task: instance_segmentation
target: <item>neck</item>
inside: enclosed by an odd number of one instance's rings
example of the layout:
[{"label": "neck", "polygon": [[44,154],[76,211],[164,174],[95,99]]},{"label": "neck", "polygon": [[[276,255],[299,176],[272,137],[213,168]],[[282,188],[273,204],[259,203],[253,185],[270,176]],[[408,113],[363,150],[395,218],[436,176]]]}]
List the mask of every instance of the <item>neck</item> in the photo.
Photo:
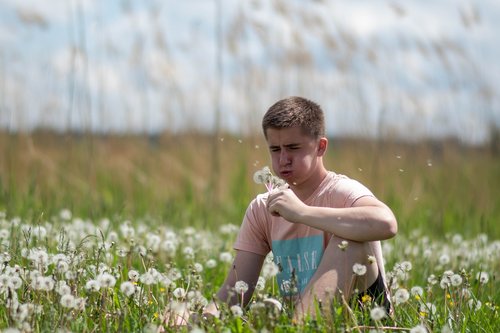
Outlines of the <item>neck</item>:
[{"label": "neck", "polygon": [[300,184],[296,185],[291,184],[290,187],[294,192],[300,200],[304,201],[309,198],[310,195],[316,190],[327,175],[328,171],[323,167],[319,171],[315,172],[311,177]]}]

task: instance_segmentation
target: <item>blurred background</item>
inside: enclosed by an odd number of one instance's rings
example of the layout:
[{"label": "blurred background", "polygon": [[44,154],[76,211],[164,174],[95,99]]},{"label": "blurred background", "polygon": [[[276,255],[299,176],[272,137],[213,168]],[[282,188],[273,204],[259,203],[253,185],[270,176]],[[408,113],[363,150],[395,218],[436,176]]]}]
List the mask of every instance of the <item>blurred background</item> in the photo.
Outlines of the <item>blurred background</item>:
[{"label": "blurred background", "polygon": [[65,207],[85,218],[113,217],[117,222],[127,218],[152,218],[163,223],[209,227],[223,223],[239,224],[250,198],[264,190],[252,182],[251,174],[268,163],[266,146],[261,135],[260,120],[267,108],[279,99],[295,94],[312,99],[324,107],[328,134],[331,139],[327,167],[362,181],[395,210],[403,232],[429,227],[443,235],[458,229],[465,233],[485,233],[499,237],[500,139],[500,44],[496,33],[500,27],[500,4],[496,0],[468,1],[410,1],[258,0],[113,1],[79,0],[27,1],[2,0],[0,10],[0,210],[34,219],[46,219]]}]

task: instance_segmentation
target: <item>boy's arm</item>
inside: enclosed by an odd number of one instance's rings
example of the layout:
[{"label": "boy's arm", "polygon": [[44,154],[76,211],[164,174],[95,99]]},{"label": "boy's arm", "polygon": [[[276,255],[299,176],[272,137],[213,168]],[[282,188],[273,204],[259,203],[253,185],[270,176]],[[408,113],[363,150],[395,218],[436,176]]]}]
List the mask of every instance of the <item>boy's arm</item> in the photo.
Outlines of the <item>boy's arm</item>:
[{"label": "boy's arm", "polygon": [[281,216],[290,222],[304,224],[325,231],[332,233],[337,236],[343,238],[361,242],[388,239],[395,236],[397,232],[397,222],[395,217],[391,210],[383,203],[374,197],[370,196],[361,197],[354,203],[352,207],[344,208],[318,207],[305,205],[290,189],[284,189],[271,194],[268,199],[268,209],[273,214]]},{"label": "boy's arm", "polygon": [[[245,281],[248,285],[248,289],[243,296],[243,305],[246,306],[252,297],[265,257],[265,256],[246,251],[237,250],[233,263],[224,283],[220,288],[217,294],[217,297],[220,301],[225,302],[229,305],[242,304],[241,295],[236,295],[234,292],[234,286],[237,281]],[[218,315],[218,310],[215,304],[212,301],[206,308],[204,312],[214,315]]]}]

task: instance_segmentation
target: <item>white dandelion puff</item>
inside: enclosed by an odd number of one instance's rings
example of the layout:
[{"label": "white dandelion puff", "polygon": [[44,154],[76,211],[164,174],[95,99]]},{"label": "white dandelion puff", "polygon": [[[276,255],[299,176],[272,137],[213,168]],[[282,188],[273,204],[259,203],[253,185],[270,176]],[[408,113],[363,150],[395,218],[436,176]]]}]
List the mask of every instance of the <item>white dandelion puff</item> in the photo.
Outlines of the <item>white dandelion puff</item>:
[{"label": "white dandelion puff", "polygon": [[236,282],[234,287],[235,291],[239,294],[246,293],[244,292],[248,291],[249,286],[248,285],[245,281],[241,281],[241,280]]},{"label": "white dandelion puff", "polygon": [[128,297],[132,296],[135,292],[136,288],[134,284],[133,283],[129,281],[124,281],[126,282],[121,283],[120,287],[120,291],[126,296]]},{"label": "white dandelion puff", "polygon": [[402,288],[401,288],[397,290],[394,295],[394,300],[397,305],[402,304],[408,301],[410,295],[408,291],[406,289]]},{"label": "white dandelion puff", "polygon": [[357,263],[355,263],[352,268],[354,274],[361,276],[365,275],[367,271],[367,267],[364,265]]},{"label": "white dandelion puff", "polygon": [[233,316],[237,317],[241,317],[243,315],[243,311],[241,307],[238,305],[234,305],[230,307],[230,310],[233,315]]},{"label": "white dandelion puff", "polygon": [[375,321],[379,321],[385,318],[386,316],[386,312],[384,308],[382,307],[373,307],[375,308],[371,309],[370,314],[371,319]]}]

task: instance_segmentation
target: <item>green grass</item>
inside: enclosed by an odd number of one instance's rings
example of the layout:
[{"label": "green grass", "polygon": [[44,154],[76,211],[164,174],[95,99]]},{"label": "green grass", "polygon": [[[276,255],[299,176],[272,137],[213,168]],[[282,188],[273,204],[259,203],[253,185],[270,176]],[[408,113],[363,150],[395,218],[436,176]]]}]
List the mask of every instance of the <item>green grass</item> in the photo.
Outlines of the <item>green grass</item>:
[{"label": "green grass", "polygon": [[[224,279],[230,264],[219,259],[221,252],[231,253],[235,234],[223,227],[228,224],[237,227],[240,223],[248,202],[263,189],[252,181],[252,173],[268,163],[267,151],[261,139],[225,136],[224,142],[198,134],[172,136],[166,134],[153,143],[142,137],[70,137],[43,133],[30,136],[0,134],[0,215],[0,250],[3,264],[0,275],[19,276],[23,283],[14,291],[0,285],[0,301],[10,305],[16,297],[19,307],[0,307],[0,329],[30,327],[34,332],[57,331],[157,331],[166,309],[187,299],[174,297],[174,290],[180,287],[200,294],[200,300],[210,300]],[[268,305],[246,310],[240,318],[222,305],[222,318],[198,324],[206,331],[256,332],[265,329],[278,332],[300,332],[363,331],[383,325],[387,331],[409,330],[421,323],[431,332],[441,332],[442,326],[451,325],[454,332],[500,332],[499,308],[500,234],[499,220],[500,156],[486,147],[464,147],[452,142],[429,142],[412,145],[389,142],[367,142],[351,140],[331,140],[325,164],[331,169],[361,181],[394,210],[399,222],[399,233],[394,239],[384,242],[387,272],[393,278],[392,291],[421,287],[424,293],[396,306],[394,316],[378,323],[370,319],[371,303],[360,306],[335,303],[329,310],[317,305],[322,315],[299,324],[290,320],[291,308],[276,292],[275,281],[268,280],[265,289],[256,294],[253,303],[260,304],[265,295],[283,302],[284,310],[280,312]],[[56,287],[50,290],[37,290],[35,270],[55,283],[66,282],[75,298],[86,300],[83,307],[64,308]],[[142,292],[127,297],[120,289],[130,270],[136,270],[142,276],[150,269],[169,280],[158,280],[150,285],[136,281]],[[57,254],[64,254],[73,276],[59,270],[55,261],[39,267],[25,254],[30,250],[44,250],[51,259]],[[86,283],[106,271],[117,279],[114,286],[93,292],[86,289]],[[175,252],[156,247],[152,239],[160,239],[162,244],[170,239],[169,232],[176,233]],[[440,286],[443,277],[450,272],[461,277],[460,286]],[[480,272],[488,273],[488,283],[480,283],[477,277]],[[59,214],[65,207],[73,213],[71,218],[63,218]],[[411,262],[412,270],[402,271],[403,262]],[[428,302],[437,309],[433,314],[425,310]],[[185,256],[185,248],[193,248],[193,256]],[[207,263],[212,258],[217,265],[211,269]],[[219,159],[216,164],[212,158],[214,151]],[[46,231],[45,235],[37,236],[37,230]],[[433,275],[437,284],[428,282]]]}]

